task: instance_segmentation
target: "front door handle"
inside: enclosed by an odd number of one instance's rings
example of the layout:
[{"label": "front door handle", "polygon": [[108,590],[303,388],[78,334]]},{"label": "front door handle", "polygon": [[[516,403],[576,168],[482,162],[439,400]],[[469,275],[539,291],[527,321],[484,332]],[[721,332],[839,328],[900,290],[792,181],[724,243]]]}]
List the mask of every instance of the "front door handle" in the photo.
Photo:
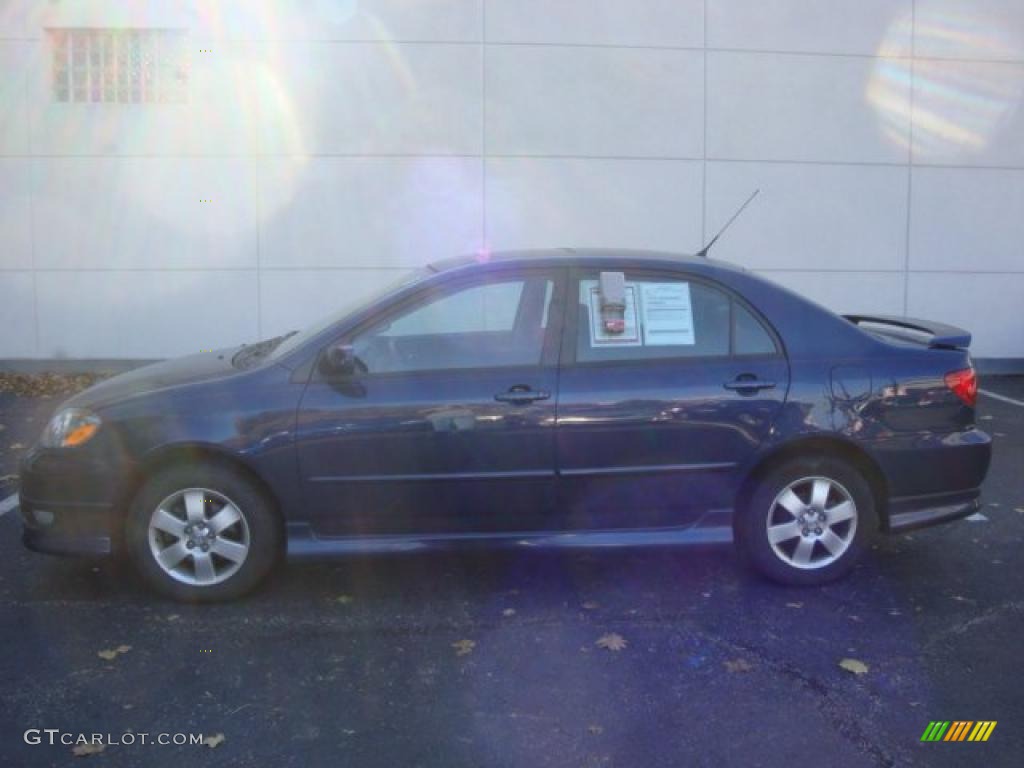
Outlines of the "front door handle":
[{"label": "front door handle", "polygon": [[773,381],[759,379],[749,374],[745,374],[735,378],[734,380],[725,382],[723,385],[724,389],[742,392],[746,391],[755,392],[764,389],[773,389],[777,384]]},{"label": "front door handle", "polygon": [[523,385],[516,385],[505,392],[496,394],[493,398],[497,401],[515,404],[527,404],[536,401],[550,399],[550,393],[543,390],[535,390]]}]

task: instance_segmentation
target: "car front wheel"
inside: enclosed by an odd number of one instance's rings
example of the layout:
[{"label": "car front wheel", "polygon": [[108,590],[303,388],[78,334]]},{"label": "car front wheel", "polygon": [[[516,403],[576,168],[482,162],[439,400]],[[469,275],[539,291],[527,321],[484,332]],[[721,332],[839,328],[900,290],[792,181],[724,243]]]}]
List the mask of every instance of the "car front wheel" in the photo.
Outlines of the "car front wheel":
[{"label": "car front wheel", "polygon": [[143,577],[156,590],[175,599],[192,602],[209,602],[236,598],[251,590],[269,573],[278,558],[281,542],[280,527],[272,506],[258,487],[243,474],[228,467],[216,465],[169,466],[145,483],[132,504],[127,520],[126,541],[129,555]]},{"label": "car front wheel", "polygon": [[867,482],[855,468],[840,460],[821,458],[789,461],[770,471],[762,478],[742,509],[738,510],[735,528],[737,543],[744,559],[765,576],[784,584],[801,585],[821,584],[844,576],[851,570],[867,546],[875,525],[875,512],[872,492]]}]

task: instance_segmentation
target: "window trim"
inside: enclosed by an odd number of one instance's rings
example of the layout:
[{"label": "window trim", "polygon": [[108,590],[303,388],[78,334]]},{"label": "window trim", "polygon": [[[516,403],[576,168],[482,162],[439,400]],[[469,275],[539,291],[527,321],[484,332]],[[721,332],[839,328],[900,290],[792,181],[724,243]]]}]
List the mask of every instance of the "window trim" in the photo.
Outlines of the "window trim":
[{"label": "window trim", "polygon": [[[548,314],[548,323],[542,344],[540,361],[536,364],[521,365],[479,366],[401,371],[359,373],[348,378],[358,381],[387,380],[406,377],[444,376],[458,374],[472,374],[490,371],[536,371],[558,367],[565,312],[564,292],[568,281],[566,267],[523,267],[516,265],[463,275],[421,286],[411,293],[389,303],[333,337],[316,352],[313,365],[313,380],[327,381],[333,379],[321,371],[320,360],[329,347],[341,343],[351,343],[354,338],[367,329],[409,308],[424,304],[426,298],[434,294],[447,295],[466,287],[492,282],[499,282],[521,278],[525,280],[535,277],[546,277],[554,284]],[[520,303],[526,294],[525,289],[520,298]]]},{"label": "window trim", "polygon": [[[640,280],[660,277],[673,279],[681,282],[698,283],[719,291],[730,298],[729,353],[724,355],[670,356],[625,359],[577,360],[577,349],[579,329],[578,312],[570,311],[567,293],[564,309],[562,352],[560,359],[560,367],[626,366],[633,365],[678,365],[682,363],[706,364],[710,362],[735,361],[750,361],[787,359],[786,349],[777,331],[764,315],[733,289],[716,280],[684,271],[669,269],[631,268],[612,262],[607,265],[572,268],[565,290],[576,289],[571,304],[574,310],[577,304],[580,281],[602,271],[620,271],[632,275],[638,275]],[[775,353],[735,354],[735,321],[732,307],[734,303],[739,303],[760,323],[771,339],[775,347]]]}]

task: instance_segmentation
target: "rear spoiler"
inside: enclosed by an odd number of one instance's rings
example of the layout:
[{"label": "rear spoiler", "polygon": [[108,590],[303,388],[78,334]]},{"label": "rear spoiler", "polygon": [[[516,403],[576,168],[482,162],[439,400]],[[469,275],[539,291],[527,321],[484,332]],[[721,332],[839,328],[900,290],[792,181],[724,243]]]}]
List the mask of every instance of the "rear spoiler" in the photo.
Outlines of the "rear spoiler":
[{"label": "rear spoiler", "polygon": [[[912,332],[914,334],[927,336],[927,346],[935,348],[969,348],[972,338],[971,333],[963,329],[941,323],[913,318],[889,315],[844,315],[843,317],[858,326],[862,324],[889,326],[895,329]],[[899,334],[914,338],[920,338],[909,334]]]}]

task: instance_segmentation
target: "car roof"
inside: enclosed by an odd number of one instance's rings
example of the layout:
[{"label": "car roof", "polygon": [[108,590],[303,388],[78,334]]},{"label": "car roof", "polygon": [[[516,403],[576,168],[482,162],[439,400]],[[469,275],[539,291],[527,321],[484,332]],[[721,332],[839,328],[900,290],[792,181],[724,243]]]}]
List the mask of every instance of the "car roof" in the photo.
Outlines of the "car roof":
[{"label": "car roof", "polygon": [[699,256],[655,250],[600,248],[566,248],[523,250],[487,251],[440,260],[427,265],[430,272],[441,273],[475,266],[498,265],[511,266],[518,265],[549,266],[603,266],[612,261],[619,268],[668,267],[691,269],[700,272],[712,272],[718,270],[746,271],[741,267],[729,263]]}]

